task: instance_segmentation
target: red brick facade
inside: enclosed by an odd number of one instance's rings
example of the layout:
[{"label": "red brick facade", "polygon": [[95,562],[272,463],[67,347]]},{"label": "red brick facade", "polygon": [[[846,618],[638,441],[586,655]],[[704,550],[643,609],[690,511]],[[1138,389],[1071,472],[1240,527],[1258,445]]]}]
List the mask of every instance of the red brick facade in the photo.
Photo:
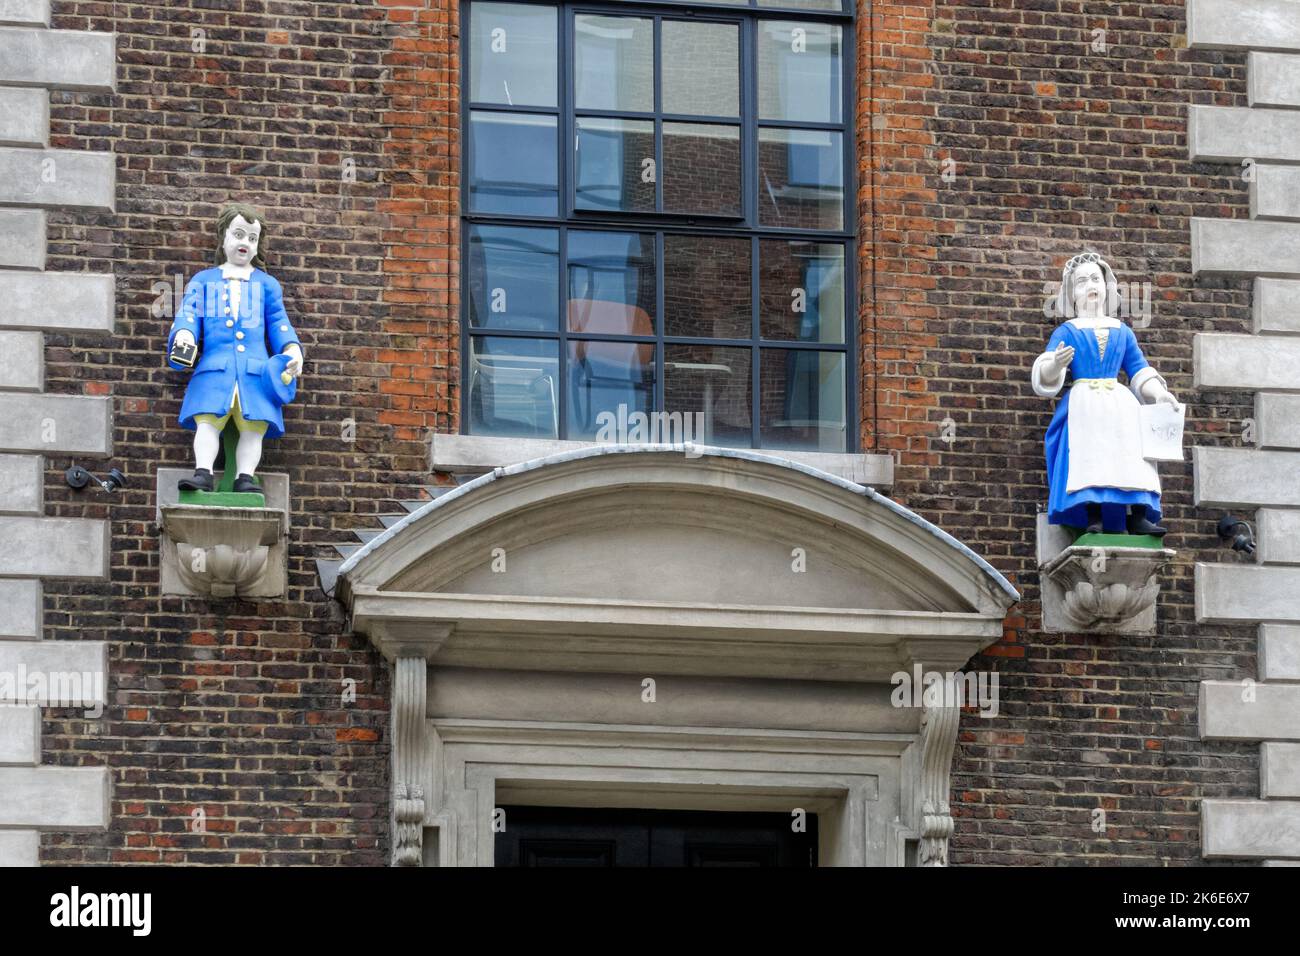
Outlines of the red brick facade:
[{"label": "red brick facade", "polygon": [[[118,92],[53,95],[51,145],[116,153],[119,209],[113,216],[51,215],[49,268],[115,272],[118,328],[112,342],[71,334],[47,336],[47,390],[114,397],[114,458],[132,484],[110,500],[67,489],[62,458],[47,460],[48,514],[111,518],[114,542],[110,583],[46,583],[46,623],[63,638],[110,641],[109,707],[100,721],[47,711],[46,764],[107,763],[115,776],[111,830],[44,837],[44,862],[383,863],[388,857],[388,669],[365,640],[346,633],[340,608],[317,588],[313,562],[428,484],[428,434],[459,428],[459,14],[447,2],[244,2],[237,13],[206,4],[55,1],[54,26],[118,33]],[[1249,397],[1191,390],[1191,334],[1248,328],[1247,285],[1190,281],[1189,217],[1245,215],[1247,187],[1222,168],[1186,160],[1187,103],[1244,104],[1242,57],[1185,51],[1182,0],[1102,12],[1080,2],[876,4],[856,22],[861,444],[898,455],[894,497],[983,554],[1025,594],[1003,640],[977,663],[1001,671],[1001,716],[964,718],[955,767],[954,863],[1199,862],[1199,798],[1255,795],[1256,748],[1199,742],[1195,700],[1200,680],[1253,675],[1254,633],[1194,623],[1191,566],[1215,553],[1214,515],[1191,507],[1191,464],[1163,469],[1173,548],[1156,638],[1052,636],[1039,633],[1033,514],[1046,493],[1040,442],[1052,408],[1028,389],[1028,366],[1051,332],[1041,304],[1064,259],[1087,243],[1106,253],[1122,278],[1154,284],[1154,317],[1138,338],[1188,409],[1195,444],[1237,444]],[[263,468],[292,476],[290,596],[286,602],[211,602],[159,596],[153,486],[156,469],[190,462],[189,436],[175,425],[181,379],[160,360],[169,319],[150,310],[160,291],[208,264],[216,241],[207,224],[221,202],[236,197],[262,205],[272,221],[267,252],[307,351],[309,401],[290,406],[284,438],[269,446]]]}]

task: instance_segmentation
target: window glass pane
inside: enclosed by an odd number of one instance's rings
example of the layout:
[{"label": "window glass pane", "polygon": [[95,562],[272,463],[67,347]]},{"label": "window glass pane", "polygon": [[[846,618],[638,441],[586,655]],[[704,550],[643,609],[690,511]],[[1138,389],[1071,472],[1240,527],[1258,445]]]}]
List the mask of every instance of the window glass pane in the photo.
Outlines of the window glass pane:
[{"label": "window glass pane", "polygon": [[843,228],[843,170],[841,133],[815,130],[760,128],[758,149],[759,175],[759,216],[761,224],[791,228],[837,230]]},{"label": "window glass pane", "polygon": [[557,135],[555,116],[477,111],[470,116],[470,138],[469,205],[472,212],[503,213],[521,215],[553,216],[558,214]]},{"label": "window glass pane", "polygon": [[470,91],[471,101],[517,106],[552,107],[556,106],[558,34],[558,17],[556,8],[521,4],[475,2],[471,8]]},{"label": "window glass pane", "polygon": [[843,10],[842,0],[758,0],[758,7],[778,7],[839,12]]},{"label": "window glass pane", "polygon": [[466,265],[470,324],[472,328],[540,331],[557,330],[559,262],[557,230],[519,227],[472,226],[469,231]]},{"label": "window glass pane", "polygon": [[476,336],[470,338],[469,401],[469,430],[471,434],[517,437],[554,438],[558,436],[558,341],[512,337]]},{"label": "window glass pane", "polygon": [[666,20],[662,24],[661,49],[663,58],[662,107],[666,113],[718,116],[739,116],[739,29],[737,25]]},{"label": "window glass pane", "polygon": [[628,422],[634,412],[648,413],[654,408],[655,344],[619,342],[570,340],[568,378],[568,437],[572,439],[596,439],[603,428],[604,436],[620,440],[627,438],[626,434],[618,435],[621,426],[610,427],[616,421]]},{"label": "window glass pane", "polygon": [[744,238],[725,238],[706,236],[668,236],[664,239],[664,303],[666,335],[708,338],[752,338],[751,300],[751,240]]},{"label": "window glass pane", "polygon": [[846,402],[845,355],[841,352],[766,348],[761,350],[760,371],[762,386],[760,398],[760,434],[763,447],[841,452],[846,448]]},{"label": "window glass pane", "polygon": [[576,205],[578,209],[597,210],[653,211],[655,206],[654,159],[655,155],[654,126],[652,121],[583,117],[576,121],[577,138],[576,161]]},{"label": "window glass pane", "polygon": [[653,20],[614,16],[576,15],[575,20],[575,102],[578,109],[650,112],[654,109]]},{"label": "window glass pane", "polygon": [[568,328],[575,333],[653,336],[656,331],[654,318],[656,295],[654,235],[633,233],[591,232],[573,230],[568,233],[567,267],[568,271]]},{"label": "window glass pane", "polygon": [[844,296],[844,248],[841,244],[798,241],[762,240],[760,244],[760,331],[763,338],[840,344],[844,342],[845,301]]},{"label": "window glass pane", "polygon": [[665,411],[695,414],[690,427],[693,440],[721,446],[748,447],[752,445],[751,422],[751,352],[750,348],[670,344],[665,346],[664,379]]},{"label": "window glass pane", "polygon": [[802,122],[837,123],[841,121],[842,79],[841,26],[811,22],[761,21],[758,26],[758,83],[760,119],[791,120]]},{"label": "window glass pane", "polygon": [[736,126],[665,122],[663,128],[664,211],[688,212],[738,216],[741,212],[741,189],[740,128]]}]

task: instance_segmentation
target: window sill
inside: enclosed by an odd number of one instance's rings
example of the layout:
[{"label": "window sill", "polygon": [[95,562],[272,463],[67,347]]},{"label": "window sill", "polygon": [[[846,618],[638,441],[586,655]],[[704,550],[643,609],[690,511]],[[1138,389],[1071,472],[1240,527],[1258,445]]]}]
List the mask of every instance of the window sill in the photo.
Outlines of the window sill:
[{"label": "window sill", "polygon": [[[578,441],[494,437],[449,434],[433,434],[431,441],[430,470],[457,473],[476,473],[565,452],[598,446],[603,443]],[[878,489],[890,489],[893,479],[893,458],[885,454],[851,454],[808,452],[770,449],[753,449],[756,453],[785,459],[818,469],[841,478]]]}]

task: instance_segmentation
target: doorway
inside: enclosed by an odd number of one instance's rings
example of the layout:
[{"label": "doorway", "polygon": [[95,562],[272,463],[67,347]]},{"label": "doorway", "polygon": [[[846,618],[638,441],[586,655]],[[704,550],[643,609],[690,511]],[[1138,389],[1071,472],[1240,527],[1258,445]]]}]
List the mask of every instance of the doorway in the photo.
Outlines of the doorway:
[{"label": "doorway", "polygon": [[499,867],[772,867],[804,868],[817,866],[817,816],[811,813],[803,819],[804,832],[795,832],[793,816],[784,813],[565,808],[530,806],[504,806],[506,830],[495,835],[495,865]]}]

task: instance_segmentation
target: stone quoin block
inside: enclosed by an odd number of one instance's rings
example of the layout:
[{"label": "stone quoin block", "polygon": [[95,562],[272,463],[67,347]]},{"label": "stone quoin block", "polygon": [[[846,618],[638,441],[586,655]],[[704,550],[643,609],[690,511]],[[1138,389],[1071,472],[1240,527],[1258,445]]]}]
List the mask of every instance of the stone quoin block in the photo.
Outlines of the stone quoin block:
[{"label": "stone quoin block", "polygon": [[1290,801],[1204,800],[1202,804],[1202,845],[1205,858],[1251,858],[1300,856],[1300,802]]},{"label": "stone quoin block", "polygon": [[1257,220],[1227,220],[1199,218],[1191,220],[1191,242],[1192,268],[1195,275],[1300,277],[1300,224]]},{"label": "stone quoin block", "polygon": [[7,25],[36,25],[49,27],[50,21],[50,0],[0,0],[0,24]]},{"label": "stone quoin block", "polygon": [[1247,59],[1247,85],[1248,103],[1253,107],[1278,107],[1287,108],[1300,107],[1300,56],[1265,52],[1251,52]]},{"label": "stone quoin block", "polygon": [[1300,50],[1300,8],[1291,0],[1187,0],[1186,9],[1188,46],[1194,48],[1217,49]]},{"label": "stone quoin block", "polygon": [[1256,164],[1253,170],[1253,178],[1249,185],[1251,218],[1265,220],[1300,220],[1300,167],[1265,164]]},{"label": "stone quoin block", "polygon": [[9,393],[0,393],[0,451],[45,453],[64,452],[100,457],[111,454],[111,400],[105,397]]},{"label": "stone quoin block", "polygon": [[1290,452],[1247,449],[1196,447],[1193,452],[1194,492],[1196,503],[1203,507],[1228,506],[1267,506],[1300,507],[1300,483],[1297,479],[1297,456]]},{"label": "stone quoin block", "polygon": [[24,765],[35,766],[40,763],[40,740],[41,722],[40,707],[35,705],[25,706],[11,706],[9,701],[2,701],[0,707],[0,765]]},{"label": "stone quoin block", "polygon": [[105,578],[108,573],[109,551],[109,522],[96,519],[0,516],[0,540],[5,544],[0,550],[0,576],[34,577]]},{"label": "stone quoin block", "polygon": [[1296,594],[1300,594],[1300,567],[1215,564],[1198,564],[1195,569],[1196,591],[1196,617],[1199,622],[1286,622],[1297,618]]},{"label": "stone quoin block", "polygon": [[5,147],[0,149],[0,204],[100,212],[113,212],[115,208],[116,168],[113,153]]},{"label": "stone quoin block", "polygon": [[39,865],[39,832],[34,830],[1,830],[0,835],[0,867],[35,867]]},{"label": "stone quoin block", "polygon": [[0,88],[0,146],[43,146],[47,144],[49,132],[49,95],[46,90],[19,88],[8,89]]},{"label": "stone quoin block", "polygon": [[0,826],[58,830],[74,830],[104,828],[109,825],[111,784],[107,769],[100,767],[43,767],[0,767]]},{"label": "stone quoin block", "polygon": [[44,269],[46,256],[46,214],[44,210],[34,209],[0,209],[0,268]]},{"label": "stone quoin block", "polygon": [[39,580],[0,580],[0,639],[40,639],[42,635],[43,599],[42,587]]},{"label": "stone quoin block", "polygon": [[1300,449],[1300,395],[1273,393],[1260,393],[1256,398],[1256,441],[1262,449]]},{"label": "stone quoin block", "polygon": [[[1257,278],[1254,283],[1252,302],[1252,315],[1255,333],[1300,334],[1300,280]],[[1300,180],[1296,180],[1293,187],[1300,193]],[[1283,167],[1272,167],[1277,170]]]},{"label": "stone quoin block", "polygon": [[1217,388],[1251,390],[1300,390],[1300,336],[1241,335],[1202,333],[1196,335],[1193,342],[1194,384],[1199,388]]},{"label": "stone quoin block", "polygon": [[115,85],[115,36],[106,32],[35,29],[5,26],[0,28],[0,85],[36,86],[57,89],[99,92],[111,92]]},{"label": "stone quoin block", "polygon": [[43,389],[44,341],[42,333],[29,331],[0,331],[0,389],[39,392]]},{"label": "stone quoin block", "polygon": [[1300,744],[1276,742],[1263,742],[1260,749],[1260,783],[1261,797],[1268,799],[1291,799],[1300,798]]},{"label": "stone quoin block", "polygon": [[1262,108],[1203,106],[1192,105],[1188,109],[1187,129],[1189,157],[1194,162],[1237,163],[1250,158],[1257,163],[1283,163],[1300,162],[1300,111]]},{"label": "stone quoin block", "polygon": [[[1259,509],[1256,516],[1257,558],[1261,564],[1300,564],[1300,509],[1269,509]],[[1300,620],[1300,607],[1296,617]],[[1300,468],[1300,455],[1297,464]]]},{"label": "stone quoin block", "polygon": [[1258,672],[1260,679],[1266,681],[1283,681],[1300,682],[1300,625],[1278,624],[1263,624],[1259,629]]},{"label": "stone quoin block", "polygon": [[33,514],[38,515],[43,513],[43,460],[40,456],[26,455],[0,454],[0,513],[15,514]]},{"label": "stone quoin block", "polygon": [[14,682],[13,694],[7,699],[47,706],[94,708],[106,703],[107,657],[107,643],[93,641],[38,641],[34,642],[0,642],[0,679]]},{"label": "stone quoin block", "polygon": [[1199,712],[1200,736],[1206,739],[1231,740],[1300,740],[1300,684],[1244,683],[1240,681],[1202,681],[1200,685]]},{"label": "stone quoin block", "polygon": [[54,330],[67,329],[109,332],[113,331],[115,295],[114,277],[110,274],[41,272],[0,272],[0,301],[6,304],[0,316],[0,327]]}]

